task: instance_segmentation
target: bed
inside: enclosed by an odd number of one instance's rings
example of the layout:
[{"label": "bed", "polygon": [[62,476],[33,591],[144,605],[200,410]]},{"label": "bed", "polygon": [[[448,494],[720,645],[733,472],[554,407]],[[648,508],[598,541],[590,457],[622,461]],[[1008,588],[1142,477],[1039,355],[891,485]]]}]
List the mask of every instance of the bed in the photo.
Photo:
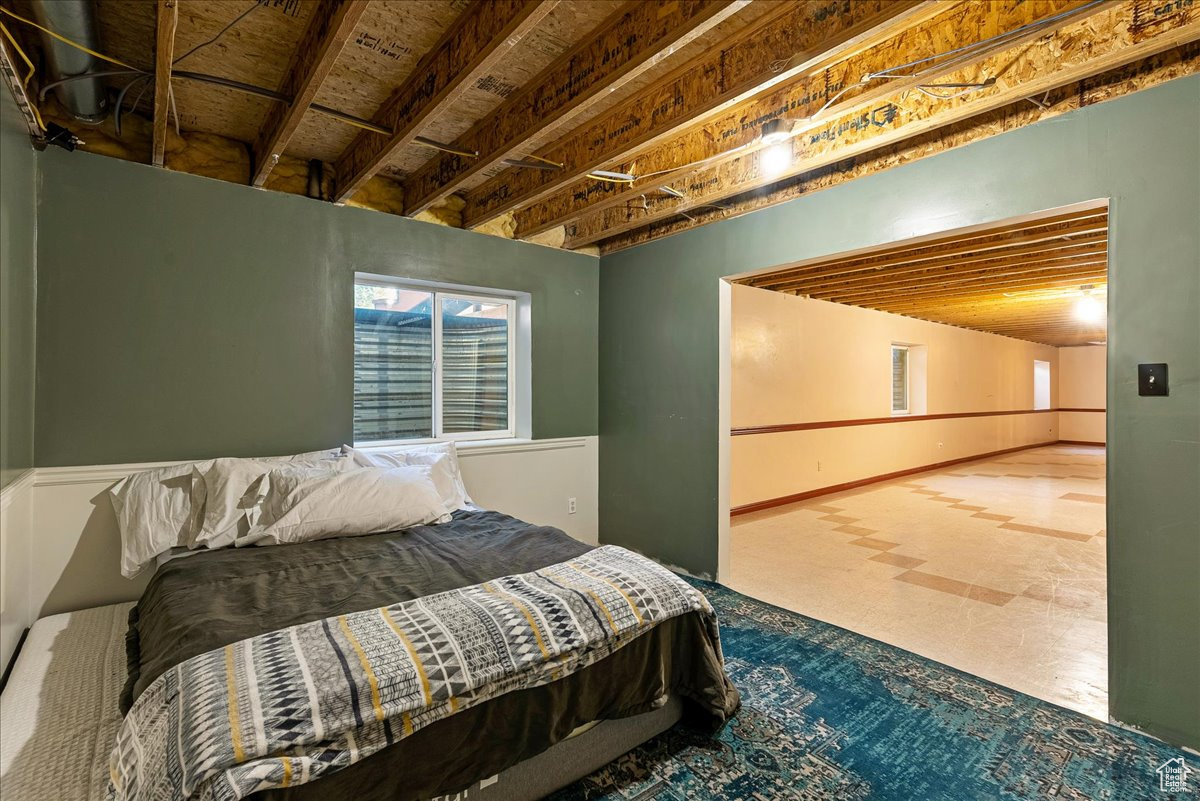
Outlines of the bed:
[{"label": "bed", "polygon": [[[663,621],[598,661],[547,684],[505,693],[425,726],[367,758],[310,782],[251,793],[253,799],[389,799],[393,801],[467,797],[489,801],[538,798],[587,774],[683,719],[692,725],[717,728],[737,710],[738,695],[725,676],[714,632],[700,614],[683,614]],[[159,679],[209,651],[289,627],[444,593],[586,557],[592,549],[555,529],[533,526],[497,512],[460,509],[449,522],[388,533],[328,539],[277,547],[204,550],[160,565],[139,603],[129,610],[125,678],[118,705],[122,714]],[[112,739],[113,714],[110,697],[90,723],[97,743]],[[14,758],[22,776],[47,774]],[[108,674],[97,683],[112,688],[112,658],[104,660]],[[80,799],[102,797],[93,779]],[[93,665],[67,667],[65,673],[99,670]],[[15,799],[44,797],[17,791]],[[21,749],[27,762],[37,750]]]}]

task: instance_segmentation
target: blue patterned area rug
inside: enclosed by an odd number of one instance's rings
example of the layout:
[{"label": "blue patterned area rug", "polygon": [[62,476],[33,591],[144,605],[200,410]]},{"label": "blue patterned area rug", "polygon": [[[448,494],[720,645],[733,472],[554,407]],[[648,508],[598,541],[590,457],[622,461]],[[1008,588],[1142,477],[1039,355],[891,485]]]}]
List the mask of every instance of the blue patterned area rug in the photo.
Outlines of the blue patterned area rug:
[{"label": "blue patterned area rug", "polygon": [[[712,583],[695,581],[718,610],[728,671],[742,695],[743,710],[714,738],[680,725],[551,797],[555,801],[586,799],[653,801],[775,801],[785,799],[968,801],[987,799],[1179,800],[1200,798],[1200,758],[852,632],[766,604]],[[1182,757],[1193,771],[1183,792],[1162,791],[1157,767]]]}]

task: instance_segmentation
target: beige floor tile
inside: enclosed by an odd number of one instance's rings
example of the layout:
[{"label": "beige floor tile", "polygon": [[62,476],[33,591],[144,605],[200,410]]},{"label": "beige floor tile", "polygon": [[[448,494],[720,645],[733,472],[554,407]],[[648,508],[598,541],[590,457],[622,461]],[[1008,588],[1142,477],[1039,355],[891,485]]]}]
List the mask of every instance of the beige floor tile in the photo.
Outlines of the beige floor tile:
[{"label": "beige floor tile", "polygon": [[728,584],[741,592],[899,646],[1014,688],[1100,718],[1107,716],[1104,450],[1077,446],[1053,446],[853,490],[734,519],[731,533],[732,555]]}]

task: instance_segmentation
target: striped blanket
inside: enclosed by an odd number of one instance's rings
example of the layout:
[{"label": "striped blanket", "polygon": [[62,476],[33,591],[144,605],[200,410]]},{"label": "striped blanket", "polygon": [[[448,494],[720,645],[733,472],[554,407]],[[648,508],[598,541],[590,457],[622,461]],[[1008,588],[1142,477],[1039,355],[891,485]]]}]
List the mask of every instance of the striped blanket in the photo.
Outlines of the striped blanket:
[{"label": "striped blanket", "polygon": [[664,620],[696,611],[703,615],[719,650],[715,616],[702,594],[659,565],[617,546],[603,546],[568,562],[398,604],[317,621],[263,634],[193,657],[160,676],[140,696],[123,723],[110,762],[110,798],[123,800],[238,799],[257,791],[309,782],[355,763],[427,725],[508,692],[544,685],[599,661]]}]

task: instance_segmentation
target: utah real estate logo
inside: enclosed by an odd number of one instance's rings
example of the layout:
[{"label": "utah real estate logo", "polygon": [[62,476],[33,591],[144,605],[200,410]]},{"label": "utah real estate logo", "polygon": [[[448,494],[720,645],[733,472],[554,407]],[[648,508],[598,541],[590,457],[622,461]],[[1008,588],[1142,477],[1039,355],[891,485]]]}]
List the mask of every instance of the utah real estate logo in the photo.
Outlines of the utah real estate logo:
[{"label": "utah real estate logo", "polygon": [[1184,758],[1180,756],[1167,760],[1155,770],[1158,773],[1161,791],[1186,791],[1187,778],[1193,771],[1186,765]]}]

